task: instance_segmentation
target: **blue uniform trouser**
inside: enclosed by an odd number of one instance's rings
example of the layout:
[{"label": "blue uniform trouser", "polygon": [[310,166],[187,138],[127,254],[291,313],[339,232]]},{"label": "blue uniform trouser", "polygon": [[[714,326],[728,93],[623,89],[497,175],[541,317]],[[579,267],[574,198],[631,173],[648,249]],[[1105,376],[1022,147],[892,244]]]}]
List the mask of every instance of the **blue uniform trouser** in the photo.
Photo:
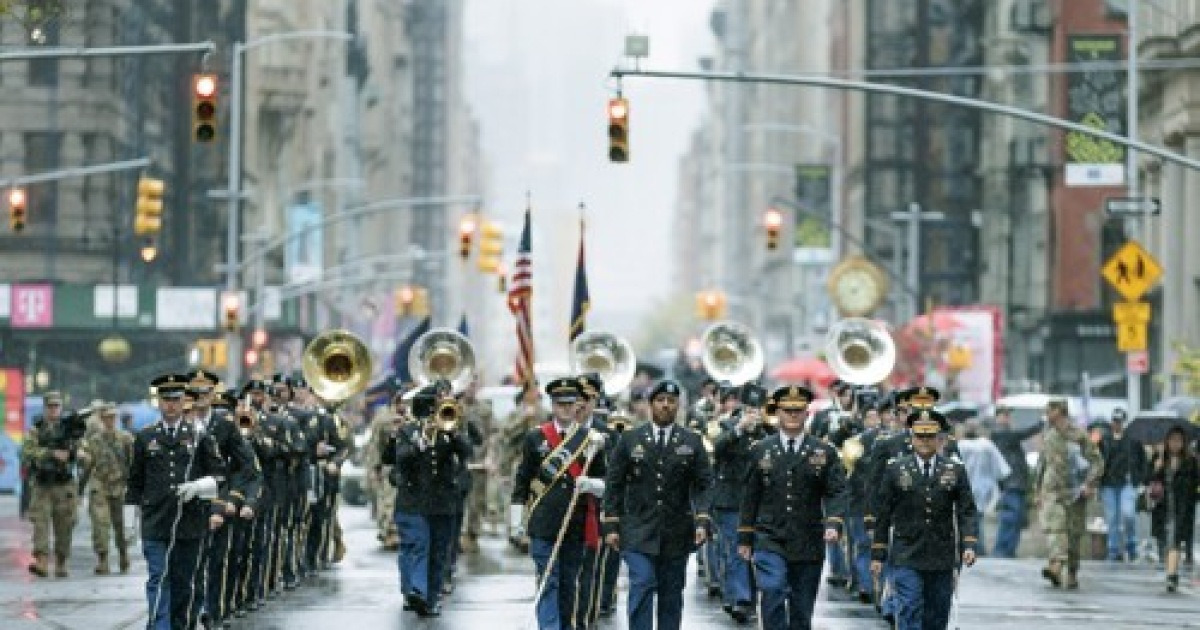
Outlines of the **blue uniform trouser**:
[{"label": "blue uniform trouser", "polygon": [[827,560],[831,577],[845,578],[848,574],[846,559],[845,555],[840,543],[826,543]]},{"label": "blue uniform trouser", "polygon": [[718,542],[724,570],[721,576],[721,580],[724,603],[730,606],[741,603],[752,603],[749,565],[737,552],[737,533],[739,514],[738,510],[716,509],[715,519],[719,532]]},{"label": "blue uniform trouser", "polygon": [[199,560],[201,541],[197,539],[177,539],[173,542],[166,540],[143,540],[143,552],[147,565],[148,574],[146,587],[149,615],[147,628],[151,630],[171,630],[175,628],[193,628],[200,612],[200,600],[196,576]]},{"label": "blue uniform trouser", "polygon": [[853,568],[855,581],[857,585],[858,592],[862,593],[873,594],[873,579],[870,572],[871,552],[871,539],[867,537],[864,518],[860,516],[853,516],[848,519],[848,528],[847,532],[849,545],[853,555],[851,564]]},{"label": "blue uniform trouser", "polygon": [[1003,491],[998,509],[998,524],[997,539],[993,551],[993,555],[1004,558],[1015,558],[1017,552],[1024,523],[1027,506],[1026,499],[1026,492],[1022,489],[1008,489]]},{"label": "blue uniform trouser", "polygon": [[401,579],[401,591],[406,595],[417,595],[431,607],[439,601],[443,584],[445,567],[448,559],[450,540],[453,534],[453,515],[426,515],[396,511],[395,517],[400,543],[398,562]]},{"label": "blue uniform trouser", "polygon": [[897,630],[926,630],[946,628],[949,621],[954,589],[954,575],[952,570],[926,571],[917,570],[906,567],[895,566],[891,572],[896,595],[897,608],[896,617]]},{"label": "blue uniform trouser", "polygon": [[[650,555],[628,550],[622,554],[628,569],[629,589],[627,606],[629,630],[679,630],[682,622],[683,592],[686,582],[688,555],[670,556]],[[657,612],[654,604],[657,596]]]},{"label": "blue uniform trouser", "polygon": [[536,603],[536,613],[539,630],[573,630],[572,613],[575,607],[576,593],[576,582],[579,572],[584,546],[583,540],[571,540],[569,536],[562,541],[553,565],[548,567],[555,541],[541,538],[530,538],[530,553],[534,561],[538,583],[545,581],[540,598]]},{"label": "blue uniform trouser", "polygon": [[602,545],[601,553],[602,573],[603,582],[601,586],[600,597],[600,610],[614,609],[616,601],[616,586],[620,570],[621,557],[619,552],[606,545]]},{"label": "blue uniform trouser", "polygon": [[760,614],[763,628],[786,630],[810,630],[822,571],[822,562],[788,562],[782,555],[767,551],[755,551],[754,556],[755,569],[761,597]]},{"label": "blue uniform trouser", "polygon": [[701,546],[698,551],[703,557],[705,568],[705,585],[711,587],[711,586],[720,587],[722,582],[722,576],[724,569],[724,562],[720,552],[719,544],[710,539]]},{"label": "blue uniform trouser", "polygon": [[1100,493],[1104,509],[1107,533],[1108,560],[1119,559],[1122,552],[1122,542],[1125,550],[1131,560],[1136,557],[1137,545],[1136,528],[1137,524],[1136,501],[1137,492],[1133,485],[1125,484],[1120,486],[1101,486]]},{"label": "blue uniform trouser", "polygon": [[881,575],[881,587],[884,591],[880,606],[883,615],[895,615],[898,608],[896,593],[896,587],[894,581],[894,568],[889,562],[885,562],[883,568]]}]

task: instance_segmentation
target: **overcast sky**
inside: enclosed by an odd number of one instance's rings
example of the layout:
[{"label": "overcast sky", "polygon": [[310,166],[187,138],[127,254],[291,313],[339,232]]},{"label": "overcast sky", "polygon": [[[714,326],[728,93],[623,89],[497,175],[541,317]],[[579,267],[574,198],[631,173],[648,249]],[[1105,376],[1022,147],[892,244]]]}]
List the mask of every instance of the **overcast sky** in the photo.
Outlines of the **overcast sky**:
[{"label": "overcast sky", "polygon": [[[668,294],[672,243],[669,228],[674,204],[679,160],[703,107],[701,83],[627,79],[623,92],[630,101],[631,164],[613,165],[607,161],[605,104],[616,87],[607,74],[621,58],[624,35],[634,32],[650,36],[651,55],[646,67],[696,69],[698,57],[712,49],[708,18],[713,2],[705,0],[467,0],[464,32],[467,99],[480,124],[488,176],[488,210],[516,225],[528,191],[532,192],[536,232],[563,221],[537,221],[538,213],[575,213],[579,202],[587,204],[589,277],[593,306],[589,326],[631,335],[654,299]],[[573,270],[574,246],[553,249],[566,260],[549,261],[536,250],[539,237],[535,235],[535,265],[557,264]],[[570,296],[555,296],[565,311]]]}]

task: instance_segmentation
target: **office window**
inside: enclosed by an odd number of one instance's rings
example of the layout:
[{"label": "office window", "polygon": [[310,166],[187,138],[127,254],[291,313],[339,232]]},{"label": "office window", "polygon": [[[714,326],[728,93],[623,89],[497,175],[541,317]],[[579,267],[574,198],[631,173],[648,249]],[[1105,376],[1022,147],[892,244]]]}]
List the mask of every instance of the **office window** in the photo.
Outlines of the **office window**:
[{"label": "office window", "polygon": [[[57,58],[36,58],[29,61],[29,76],[28,81],[30,85],[44,87],[57,85],[59,76],[59,63]],[[48,47],[60,45],[60,23],[56,20],[41,26],[33,28],[27,33],[26,42],[28,46],[43,46]],[[47,10],[53,0],[27,0],[30,12],[42,4],[42,10]]]},{"label": "office window", "polygon": [[[34,174],[52,170],[58,166],[61,134],[57,132],[27,132],[23,136],[24,152],[23,160],[25,173]],[[57,210],[57,185],[53,182],[32,185],[27,188],[28,224],[33,225],[51,223]]]}]

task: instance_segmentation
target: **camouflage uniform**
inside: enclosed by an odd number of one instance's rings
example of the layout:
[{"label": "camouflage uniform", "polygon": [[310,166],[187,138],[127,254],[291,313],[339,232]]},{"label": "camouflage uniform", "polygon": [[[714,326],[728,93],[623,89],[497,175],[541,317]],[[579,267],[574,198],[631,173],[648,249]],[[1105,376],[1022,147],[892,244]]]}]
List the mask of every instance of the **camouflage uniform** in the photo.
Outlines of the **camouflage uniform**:
[{"label": "camouflage uniform", "polygon": [[395,492],[388,481],[392,467],[382,464],[382,455],[388,444],[396,426],[396,414],[392,409],[384,407],[377,411],[369,429],[370,434],[363,457],[364,477],[364,489],[372,497],[374,508],[374,515],[378,530],[377,539],[388,549],[398,548],[399,540],[394,518]]},{"label": "camouflage uniform", "polygon": [[[1042,574],[1057,586],[1063,566],[1068,570],[1067,585],[1073,588],[1079,565],[1081,540],[1085,532],[1084,527],[1086,500],[1080,494],[1082,487],[1096,488],[1103,471],[1103,460],[1096,445],[1092,443],[1083,429],[1072,425],[1061,431],[1051,425],[1047,428],[1034,480],[1034,493],[1040,502],[1042,526],[1047,538],[1049,567]],[[1083,458],[1089,464],[1085,473],[1080,470]]]},{"label": "camouflage uniform", "polygon": [[492,407],[489,401],[476,400],[468,405],[466,416],[468,421],[474,425],[480,434],[481,444],[476,446],[469,468],[471,477],[470,491],[467,502],[467,512],[466,535],[472,542],[477,539],[481,531],[484,519],[488,513],[489,493],[489,476],[496,465],[491,459],[493,451],[492,444],[494,440],[494,420]]},{"label": "camouflage uniform", "polygon": [[54,547],[56,563],[56,576],[67,577],[66,566],[71,547],[76,510],[76,488],[73,471],[77,450],[74,444],[63,444],[71,454],[67,462],[58,461],[53,455],[63,420],[52,423],[39,419],[33,426],[22,447],[22,460],[31,477],[29,515],[33,528],[33,548],[34,562],[30,567],[31,572],[43,576],[47,574],[47,561],[50,549],[50,527],[54,529]]},{"label": "camouflage uniform", "polygon": [[123,517],[123,507],[130,462],[132,457],[133,435],[121,429],[109,430],[102,428],[90,433],[85,439],[81,449],[85,461],[84,470],[88,480],[89,515],[92,525],[92,540],[97,559],[96,574],[109,574],[108,558],[110,530],[112,531],[119,557],[119,567],[123,574],[129,569]]}]

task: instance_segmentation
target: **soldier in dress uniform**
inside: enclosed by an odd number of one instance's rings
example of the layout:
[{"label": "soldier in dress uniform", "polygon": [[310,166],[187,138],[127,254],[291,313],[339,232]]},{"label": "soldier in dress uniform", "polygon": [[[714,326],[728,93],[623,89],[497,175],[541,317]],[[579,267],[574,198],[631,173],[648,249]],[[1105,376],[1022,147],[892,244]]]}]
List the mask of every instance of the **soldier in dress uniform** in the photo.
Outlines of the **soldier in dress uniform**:
[{"label": "soldier in dress uniform", "polygon": [[872,472],[870,455],[877,440],[891,433],[883,427],[882,418],[886,409],[890,414],[891,396],[879,396],[861,406],[863,431],[857,436],[862,446],[862,455],[857,462],[844,461],[848,475],[847,534],[852,552],[851,566],[858,597],[862,603],[871,603],[875,599],[874,581],[870,572],[871,550],[871,533],[874,528],[874,516],[870,513],[869,504],[871,500],[868,483]]},{"label": "soldier in dress uniform", "polygon": [[[586,628],[596,623],[599,616],[605,582],[613,579],[619,570],[619,554],[600,543],[594,547],[584,545],[579,582],[579,594],[575,609],[575,628]],[[579,376],[578,385],[582,395],[577,413],[577,422],[581,428],[604,434],[604,449],[595,456],[606,461],[619,436],[607,423],[608,409],[605,405],[605,393],[603,381],[597,373],[587,373]],[[596,532],[600,529],[599,510],[594,512]]]},{"label": "soldier in dress uniform", "polygon": [[620,550],[629,572],[628,621],[630,630],[678,630],[681,625],[688,556],[707,539],[711,521],[708,512],[712,482],[712,465],[700,434],[676,423],[683,393],[681,386],[674,381],[665,380],[656,384],[650,393],[653,418],[651,423],[623,433],[610,457],[603,518],[606,543]]},{"label": "soldier in dress uniform", "polygon": [[721,560],[714,565],[722,569],[719,575],[725,610],[737,622],[746,623],[752,614],[754,598],[751,589],[750,564],[738,554],[737,548],[739,515],[747,477],[752,463],[752,450],[758,442],[768,436],[770,428],[765,424],[766,390],[752,382],[742,386],[740,394],[741,414],[722,419],[722,431],[714,444],[714,461],[715,483],[712,498],[712,512],[717,533],[714,542]]},{"label": "soldier in dress uniform", "polygon": [[249,543],[251,560],[248,564],[246,606],[249,611],[257,610],[269,595],[273,595],[277,592],[280,570],[280,551],[284,528],[284,515],[286,511],[289,485],[287,459],[291,450],[287,424],[280,415],[270,412],[274,405],[267,399],[267,384],[260,379],[251,379],[242,388],[240,398],[242,403],[235,412],[240,423],[247,422],[253,425],[249,439],[262,470],[263,480]]},{"label": "soldier in dress uniform", "polygon": [[810,628],[824,560],[826,543],[837,543],[843,528],[842,515],[846,498],[845,472],[836,450],[829,444],[803,432],[813,393],[802,386],[785,386],[772,393],[772,404],[779,418],[779,432],[758,443],[751,452],[752,463],[740,509],[738,551],[744,560],[753,561],[761,595],[761,620],[763,627],[793,630]]},{"label": "soldier in dress uniform", "polygon": [[545,390],[552,402],[552,419],[526,431],[521,459],[515,474],[509,514],[510,531],[520,539],[528,530],[531,555],[535,563],[538,585],[535,602],[539,630],[576,630],[573,622],[578,592],[577,582],[585,546],[597,547],[600,541],[596,517],[599,510],[597,499],[604,494],[604,460],[605,434],[580,427],[577,406],[582,395],[577,378],[559,378],[548,383]]},{"label": "soldier in dress uniform", "polygon": [[219,528],[223,522],[223,508],[209,503],[218,496],[219,484],[224,480],[224,464],[213,437],[198,432],[183,418],[183,398],[188,379],[185,375],[165,374],[150,382],[156,390],[162,419],[139,432],[134,442],[125,503],[140,507],[143,550],[148,569],[147,592],[149,612],[149,628],[163,630],[194,627],[201,608],[196,577],[202,539],[207,531]]},{"label": "soldier in dress uniform", "polygon": [[460,493],[459,465],[470,457],[471,447],[464,430],[444,431],[436,426],[439,405],[456,403],[439,395],[435,386],[426,386],[412,398],[411,411],[414,420],[401,425],[391,448],[384,452],[383,463],[393,466],[392,477],[397,490],[395,517],[400,538],[399,564],[406,607],[422,617],[438,616],[441,612],[442,585],[453,536],[453,519]]},{"label": "soldier in dress uniform", "polygon": [[291,378],[282,374],[274,374],[268,389],[272,411],[282,424],[287,435],[282,453],[285,472],[285,485],[280,517],[278,550],[281,585],[286,590],[292,590],[298,587],[301,579],[305,576],[304,555],[307,518],[312,495],[312,463],[310,455],[315,444],[310,443],[307,428],[301,425],[294,414],[291,403],[293,399]]},{"label": "soldier in dress uniform", "polygon": [[84,440],[78,455],[88,482],[89,514],[92,525],[93,547],[97,557],[97,562],[94,572],[98,575],[110,574],[109,555],[109,537],[111,532],[118,554],[118,565],[121,573],[127,573],[130,566],[125,536],[123,513],[124,499],[132,454],[133,435],[117,427],[117,408],[115,404],[106,402],[93,408],[100,421],[100,428],[90,433]]},{"label": "soldier in dress uniform", "polygon": [[938,453],[950,425],[944,416],[928,408],[917,408],[908,417],[914,452],[900,457],[887,464],[877,495],[871,571],[876,575],[881,574],[884,561],[890,561],[896,597],[896,627],[900,630],[942,629],[948,627],[959,561],[969,567],[976,559],[977,530],[976,507],[964,464]]},{"label": "soldier in dress uniform", "polygon": [[22,460],[30,479],[30,501],[28,514],[33,528],[33,548],[34,562],[28,566],[30,572],[44,578],[49,574],[50,530],[54,529],[55,577],[68,577],[67,564],[70,553],[75,520],[77,491],[74,472],[80,442],[86,434],[86,424],[78,413],[63,414],[63,396],[57,391],[46,393],[43,398],[44,410],[42,418],[35,421],[22,446]]},{"label": "soldier in dress uniform", "polygon": [[1056,398],[1048,402],[1046,411],[1047,429],[1043,438],[1042,450],[1034,476],[1033,489],[1036,505],[1040,506],[1042,525],[1047,537],[1048,564],[1042,571],[1043,577],[1056,587],[1062,585],[1069,589],[1077,589],[1081,539],[1085,533],[1084,526],[1087,499],[1093,497],[1103,474],[1104,462],[1097,445],[1089,439],[1085,431],[1071,422],[1066,399]]},{"label": "soldier in dress uniform", "polygon": [[342,466],[350,453],[349,429],[341,418],[321,405],[302,377],[295,377],[292,382],[295,399],[292,412],[300,426],[304,427],[311,448],[309,455],[312,461],[310,481],[315,501],[312,505],[306,535],[305,566],[312,570],[328,568],[335,552],[334,531]]}]

